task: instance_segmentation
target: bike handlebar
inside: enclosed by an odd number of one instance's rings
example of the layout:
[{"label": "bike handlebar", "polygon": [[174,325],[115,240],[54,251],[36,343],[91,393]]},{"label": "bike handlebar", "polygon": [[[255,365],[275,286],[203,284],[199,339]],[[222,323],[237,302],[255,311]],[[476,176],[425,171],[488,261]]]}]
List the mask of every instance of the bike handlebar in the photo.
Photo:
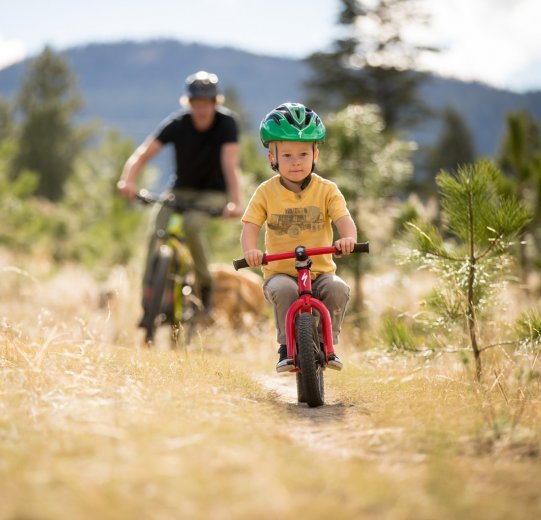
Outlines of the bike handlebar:
[{"label": "bike handlebar", "polygon": [[195,210],[207,213],[209,215],[215,217],[221,216],[223,213],[223,209],[211,208],[199,205],[195,202],[178,201],[173,193],[168,194],[165,198],[159,196],[151,193],[145,189],[141,189],[136,194],[136,199],[145,204],[150,204],[161,203],[170,206],[178,213],[182,213],[189,210]]},{"label": "bike handlebar", "polygon": [[[281,253],[267,254],[263,255],[262,265],[265,265],[273,261],[295,258],[296,254],[295,250]],[[308,248],[306,250],[307,257],[325,254],[341,254],[341,251],[334,246],[326,246],[328,247]],[[363,243],[356,243],[352,252],[355,253],[369,253],[369,245],[368,241]],[[249,266],[245,258],[233,260],[233,265],[236,270],[249,267]]]}]

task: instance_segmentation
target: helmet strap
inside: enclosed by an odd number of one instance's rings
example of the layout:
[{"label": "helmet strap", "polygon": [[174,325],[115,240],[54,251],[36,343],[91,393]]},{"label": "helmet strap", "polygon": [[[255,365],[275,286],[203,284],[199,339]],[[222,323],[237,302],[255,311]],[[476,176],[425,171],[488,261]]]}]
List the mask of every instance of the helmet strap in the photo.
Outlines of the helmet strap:
[{"label": "helmet strap", "polygon": [[312,178],[312,171],[302,182],[300,185],[300,187],[301,191],[305,189],[308,185],[310,182]]}]

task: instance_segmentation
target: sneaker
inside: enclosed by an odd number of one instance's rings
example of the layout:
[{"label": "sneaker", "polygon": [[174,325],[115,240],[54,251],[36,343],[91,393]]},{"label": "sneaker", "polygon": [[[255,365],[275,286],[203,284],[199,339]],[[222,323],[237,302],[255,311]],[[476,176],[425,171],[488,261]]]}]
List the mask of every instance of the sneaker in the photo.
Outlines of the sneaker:
[{"label": "sneaker", "polygon": [[278,348],[279,359],[276,365],[276,370],[278,373],[289,372],[293,367],[294,362],[292,358],[287,357],[287,345],[280,345],[279,350]]},{"label": "sneaker", "polygon": [[334,353],[328,356],[328,362],[327,366],[332,369],[340,371],[343,368],[343,364],[339,357]]}]

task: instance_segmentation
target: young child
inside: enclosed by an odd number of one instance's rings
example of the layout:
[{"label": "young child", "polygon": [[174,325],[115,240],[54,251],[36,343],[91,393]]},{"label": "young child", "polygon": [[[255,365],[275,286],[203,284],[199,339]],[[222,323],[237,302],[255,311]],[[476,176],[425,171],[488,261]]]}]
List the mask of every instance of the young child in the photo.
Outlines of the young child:
[{"label": "young child", "polygon": [[[319,154],[318,143],[323,142],[325,137],[325,128],[320,118],[313,110],[298,103],[285,103],[270,112],[262,121],[260,127],[260,136],[264,146],[269,148],[270,165],[278,174],[261,184],[254,193],[242,218],[243,225],[241,244],[246,261],[252,268],[262,264],[263,253],[258,247],[258,239],[262,225],[266,223],[265,236],[265,248],[268,253],[291,251],[297,246],[316,247],[331,245],[333,238],[331,222],[335,224],[340,238],[333,243],[345,256],[353,251],[357,236],[356,227],[346,206],[345,200],[335,183],[325,179],[313,172]],[[273,306],[276,323],[279,359],[276,368],[277,372],[285,372],[290,370],[294,360],[287,358],[285,319],[288,308],[298,297],[297,275],[294,260],[281,260],[262,266],[264,277],[263,289],[265,297]],[[313,296],[323,301],[331,314],[333,343],[337,342],[350,291],[348,285],[335,274],[336,268],[331,255],[320,255],[312,258]],[[328,366],[341,371],[342,363],[335,354],[328,361]]]}]

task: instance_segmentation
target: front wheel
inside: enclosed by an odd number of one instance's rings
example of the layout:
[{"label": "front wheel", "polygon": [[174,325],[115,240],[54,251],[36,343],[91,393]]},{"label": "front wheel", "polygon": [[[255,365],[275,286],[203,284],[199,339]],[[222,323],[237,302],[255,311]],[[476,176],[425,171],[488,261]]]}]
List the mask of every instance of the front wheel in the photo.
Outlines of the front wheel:
[{"label": "front wheel", "polygon": [[303,313],[298,315],[295,324],[298,362],[300,370],[300,378],[303,392],[297,396],[304,398],[309,407],[317,407],[324,404],[324,387],[323,370],[321,360],[321,352],[315,319],[313,315],[309,313]]},{"label": "front wheel", "polygon": [[157,327],[161,324],[163,313],[163,301],[166,290],[167,281],[169,277],[171,264],[173,256],[172,249],[166,246],[162,246],[156,255],[151,283],[152,289],[152,294],[145,317],[146,343],[153,342]]},{"label": "front wheel", "polygon": [[306,403],[306,398],[304,392],[304,388],[302,380],[302,376],[301,372],[297,372],[296,375],[297,398],[297,403]]}]

